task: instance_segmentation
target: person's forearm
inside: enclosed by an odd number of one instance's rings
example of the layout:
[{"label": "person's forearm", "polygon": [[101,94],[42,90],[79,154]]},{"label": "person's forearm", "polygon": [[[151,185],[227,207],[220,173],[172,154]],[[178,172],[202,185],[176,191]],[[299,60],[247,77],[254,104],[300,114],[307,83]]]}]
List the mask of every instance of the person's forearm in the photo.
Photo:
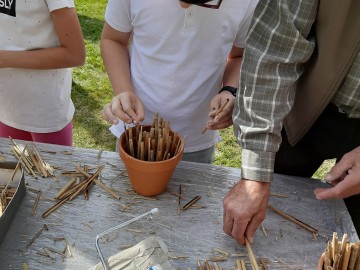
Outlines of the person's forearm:
[{"label": "person's forearm", "polygon": [[231,86],[237,88],[238,88],[239,80],[239,74],[241,63],[242,57],[240,56],[232,58],[228,58],[225,69],[223,77],[223,85],[226,86]]},{"label": "person's forearm", "polygon": [[127,46],[125,46],[119,43],[109,39],[103,39],[101,42],[101,53],[104,64],[109,78],[112,86],[113,90],[115,96],[123,92],[134,92],[133,86],[131,81],[130,68],[130,63],[129,54]]},{"label": "person's forearm", "polygon": [[57,47],[55,48],[50,48],[27,51],[0,51],[0,68],[11,68],[34,69],[44,70],[47,69],[55,69],[62,68],[79,66],[83,64],[85,58],[83,54],[73,53],[69,52],[66,48],[62,47]]},{"label": "person's forearm", "polygon": [[243,52],[243,48],[240,48],[233,46],[228,56],[224,72],[223,79],[223,85],[226,86],[231,86],[237,88],[238,88],[240,73],[240,69],[242,58]]}]

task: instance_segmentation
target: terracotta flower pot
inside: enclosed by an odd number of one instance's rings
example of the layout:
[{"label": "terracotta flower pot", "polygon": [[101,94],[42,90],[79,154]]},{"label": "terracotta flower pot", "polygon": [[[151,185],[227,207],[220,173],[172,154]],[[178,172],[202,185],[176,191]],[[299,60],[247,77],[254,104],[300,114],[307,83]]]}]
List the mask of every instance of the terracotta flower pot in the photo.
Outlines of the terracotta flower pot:
[{"label": "terracotta flower pot", "polygon": [[[144,196],[154,196],[162,193],[166,188],[178,163],[179,163],[182,157],[184,149],[184,146],[182,138],[171,130],[170,133],[173,137],[176,134],[181,141],[180,147],[174,156],[162,161],[146,161],[135,158],[130,155],[130,152],[127,146],[127,142],[125,132],[121,135],[119,142],[119,150],[120,156],[126,168],[133,189],[138,193]],[[151,127],[147,126],[143,127],[143,131],[149,131]]]}]

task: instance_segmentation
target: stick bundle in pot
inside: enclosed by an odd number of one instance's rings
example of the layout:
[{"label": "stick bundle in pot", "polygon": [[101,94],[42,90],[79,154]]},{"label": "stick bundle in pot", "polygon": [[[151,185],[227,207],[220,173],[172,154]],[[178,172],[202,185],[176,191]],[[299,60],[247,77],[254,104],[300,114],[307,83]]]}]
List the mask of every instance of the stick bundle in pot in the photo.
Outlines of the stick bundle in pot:
[{"label": "stick bundle in pot", "polygon": [[125,129],[126,145],[125,150],[128,154],[137,159],[154,162],[166,160],[175,156],[183,148],[183,142],[178,134],[171,130],[169,122],[159,117],[158,112],[154,118],[153,124],[150,126],[145,126],[139,125]]},{"label": "stick bundle in pot", "polygon": [[342,241],[338,241],[338,235],[335,231],[331,242],[329,241],[326,248],[319,261],[318,270],[324,269],[327,270],[356,270],[360,269],[360,260],[359,243],[349,243],[347,234],[343,234]]}]

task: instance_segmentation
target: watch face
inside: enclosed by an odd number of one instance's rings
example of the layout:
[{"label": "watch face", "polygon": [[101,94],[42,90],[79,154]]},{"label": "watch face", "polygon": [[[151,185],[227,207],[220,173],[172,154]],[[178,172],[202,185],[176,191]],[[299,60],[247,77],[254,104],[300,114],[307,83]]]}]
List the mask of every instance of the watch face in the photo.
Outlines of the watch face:
[{"label": "watch face", "polygon": [[0,13],[11,16],[16,17],[16,8],[15,10],[16,4],[16,0],[0,0]]}]

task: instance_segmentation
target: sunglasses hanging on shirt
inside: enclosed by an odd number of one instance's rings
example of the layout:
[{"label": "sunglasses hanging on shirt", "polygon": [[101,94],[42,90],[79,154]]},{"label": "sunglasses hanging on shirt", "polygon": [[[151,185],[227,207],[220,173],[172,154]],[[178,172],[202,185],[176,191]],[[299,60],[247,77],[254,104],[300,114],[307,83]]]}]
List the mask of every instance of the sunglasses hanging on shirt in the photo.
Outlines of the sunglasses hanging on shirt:
[{"label": "sunglasses hanging on shirt", "polygon": [[[215,1],[211,0],[182,0],[181,2],[187,3],[188,4],[192,4],[207,8],[215,9],[219,9],[221,4],[223,0],[219,0]],[[212,3],[209,3],[210,2]]]}]

